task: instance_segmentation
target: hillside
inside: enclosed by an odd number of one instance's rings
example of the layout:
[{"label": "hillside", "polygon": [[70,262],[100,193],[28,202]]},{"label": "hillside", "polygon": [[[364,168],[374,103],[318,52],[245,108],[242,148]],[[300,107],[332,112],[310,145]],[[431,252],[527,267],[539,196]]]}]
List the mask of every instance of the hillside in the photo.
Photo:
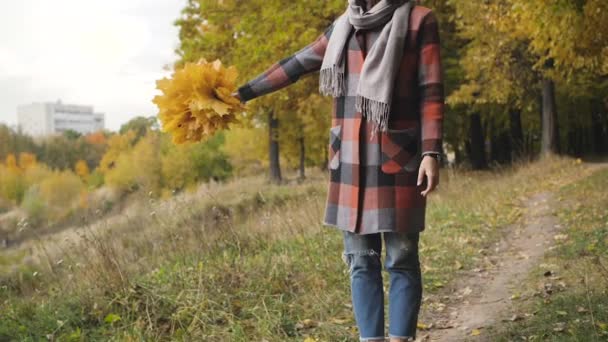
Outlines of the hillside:
[{"label": "hillside", "polygon": [[[73,228],[56,236],[30,242],[16,249],[0,254],[3,275],[0,293],[0,339],[33,340],[169,340],[184,339],[226,341],[257,340],[276,341],[314,339],[318,341],[356,341],[357,334],[349,304],[349,293],[346,269],[340,257],[342,242],[337,230],[320,225],[327,180],[323,174],[315,174],[305,182],[282,185],[269,185],[257,178],[239,180],[220,185],[201,187],[195,194],[164,201],[151,200],[127,214],[86,227]],[[478,268],[487,261],[488,248],[503,237],[505,227],[522,223],[526,216],[526,199],[540,192],[555,190],[591,175],[597,168],[570,158],[553,158],[487,172],[442,169],[440,188],[429,198],[427,229],[422,235],[421,252],[425,292],[429,297],[423,307],[429,315],[438,305],[433,296],[441,294],[464,272]],[[419,328],[433,332],[433,321],[424,321]]]}]

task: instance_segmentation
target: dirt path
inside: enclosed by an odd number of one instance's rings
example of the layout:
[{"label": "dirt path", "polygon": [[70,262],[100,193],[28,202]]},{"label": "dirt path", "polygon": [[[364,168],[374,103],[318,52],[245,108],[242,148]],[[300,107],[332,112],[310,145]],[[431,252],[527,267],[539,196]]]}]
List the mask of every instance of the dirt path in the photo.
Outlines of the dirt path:
[{"label": "dirt path", "polygon": [[[492,267],[474,269],[464,273],[443,292],[430,300],[440,302],[433,312],[424,312],[423,319],[427,322],[432,322],[430,330],[421,332],[420,336],[422,341],[493,341],[485,329],[505,319],[517,319],[513,308],[518,304],[511,298],[518,293],[518,284],[525,279],[534,266],[538,265],[544,254],[560,236],[561,227],[553,211],[556,199],[553,192],[545,191],[534,195],[523,202],[524,210],[523,224],[505,227],[502,240],[484,251],[485,264]],[[586,172],[576,175],[564,183],[570,183],[585,177],[595,170],[608,167],[608,163],[591,164]]]}]

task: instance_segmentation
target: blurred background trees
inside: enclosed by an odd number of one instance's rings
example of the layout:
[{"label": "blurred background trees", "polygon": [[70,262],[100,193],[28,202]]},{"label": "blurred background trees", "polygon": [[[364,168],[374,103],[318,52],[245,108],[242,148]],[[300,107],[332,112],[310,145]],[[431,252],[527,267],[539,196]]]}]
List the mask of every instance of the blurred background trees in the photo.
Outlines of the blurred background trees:
[{"label": "blurred background trees", "polygon": [[[540,154],[565,153],[579,156],[586,153],[605,154],[608,141],[607,89],[608,83],[608,2],[601,0],[545,0],[532,2],[523,0],[470,1],[460,0],[420,0],[420,4],[432,8],[439,17],[448,104],[445,121],[445,143],[455,162],[477,169],[486,168],[496,163],[508,163],[523,157],[532,158]],[[204,57],[208,59],[218,58],[239,68],[243,84],[274,63],[290,55],[314,40],[344,9],[344,1],[288,1],[189,0],[176,24],[180,30],[179,60],[175,66]],[[298,167],[304,177],[303,165],[324,167],[325,134],[330,115],[328,99],[317,97],[317,75],[300,80],[295,85],[252,101],[248,119],[252,130],[265,129],[268,136],[267,152],[258,151],[257,159],[267,161],[271,180],[281,180],[280,160],[289,167]],[[234,132],[230,138],[239,139]],[[240,134],[250,134],[241,129]]]},{"label": "blurred background trees", "polygon": [[[420,0],[419,4],[431,7],[439,18],[447,104],[444,125],[444,148],[454,165],[480,169],[556,153],[580,157],[608,154],[608,2],[603,0],[504,0],[482,1],[450,0]],[[251,101],[242,126],[220,133],[204,142],[182,146],[173,145],[168,136],[160,132],[156,116],[139,116],[127,122],[116,132],[105,131],[84,135],[68,131],[61,135],[34,139],[4,125],[0,125],[0,213],[15,208],[21,208],[38,221],[56,221],[71,215],[78,209],[92,210],[100,206],[97,194],[111,188],[119,197],[139,192],[155,196],[166,196],[195,187],[199,182],[219,181],[232,177],[265,172],[271,181],[278,182],[283,178],[282,168],[293,170],[303,179],[309,167],[325,169],[327,165],[328,130],[331,114],[331,99],[318,94],[318,74],[313,73],[284,89]],[[179,28],[178,67],[189,61],[221,59],[225,64],[237,66],[243,84],[279,61],[314,41],[344,9],[344,0],[281,1],[277,0],[189,0],[175,24]]]},{"label": "blurred background trees", "polygon": [[[98,132],[83,136],[69,132],[65,134],[35,140],[0,124],[0,141],[4,142],[0,151],[0,214],[14,209],[23,211],[31,225],[47,227],[74,218],[87,211],[103,211],[112,208],[108,204],[108,197],[115,201],[137,192],[152,196],[167,196],[180,191],[195,187],[198,183],[212,180],[220,181],[232,176],[232,165],[222,147],[225,141],[223,132],[204,142],[182,146],[172,145],[170,136],[159,132],[155,118],[137,117],[122,126],[120,132]],[[3,223],[0,219],[0,234]]]}]

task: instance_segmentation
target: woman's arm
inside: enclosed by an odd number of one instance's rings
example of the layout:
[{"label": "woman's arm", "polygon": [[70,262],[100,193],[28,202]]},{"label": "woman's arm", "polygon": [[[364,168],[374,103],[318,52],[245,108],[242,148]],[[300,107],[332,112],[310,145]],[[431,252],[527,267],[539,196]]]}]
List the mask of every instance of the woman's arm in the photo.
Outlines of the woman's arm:
[{"label": "woman's arm", "polygon": [[429,12],[423,19],[419,31],[419,52],[418,78],[419,92],[421,96],[420,102],[421,114],[421,126],[422,154],[440,154],[443,152],[442,147],[442,138],[444,107],[444,90],[442,72],[443,74],[440,52],[440,45],[438,23],[436,18],[433,12]]},{"label": "woman's arm", "polygon": [[255,98],[278,90],[297,81],[303,75],[320,70],[329,38],[333,29],[333,22],[315,41],[292,55],[276,63],[264,72],[238,89],[237,94],[242,102],[246,102]]}]

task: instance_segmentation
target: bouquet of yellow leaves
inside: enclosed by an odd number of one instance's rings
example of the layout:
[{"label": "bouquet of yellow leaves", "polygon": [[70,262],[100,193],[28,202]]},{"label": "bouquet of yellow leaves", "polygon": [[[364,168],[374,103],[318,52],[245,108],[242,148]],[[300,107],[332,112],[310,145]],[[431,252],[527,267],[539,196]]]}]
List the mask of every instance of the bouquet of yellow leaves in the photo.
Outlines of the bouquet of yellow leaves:
[{"label": "bouquet of yellow leaves", "polygon": [[161,122],[163,131],[171,133],[174,143],[196,142],[209,137],[219,130],[228,128],[229,124],[237,121],[237,115],[243,112],[245,108],[239,99],[232,94],[236,89],[236,81],[238,74],[235,67],[224,67],[219,59],[211,63],[203,59],[196,63],[186,63],[184,67],[176,70],[170,79],[165,78],[157,81],[157,88],[163,92],[152,100],[159,108],[159,118]]}]

